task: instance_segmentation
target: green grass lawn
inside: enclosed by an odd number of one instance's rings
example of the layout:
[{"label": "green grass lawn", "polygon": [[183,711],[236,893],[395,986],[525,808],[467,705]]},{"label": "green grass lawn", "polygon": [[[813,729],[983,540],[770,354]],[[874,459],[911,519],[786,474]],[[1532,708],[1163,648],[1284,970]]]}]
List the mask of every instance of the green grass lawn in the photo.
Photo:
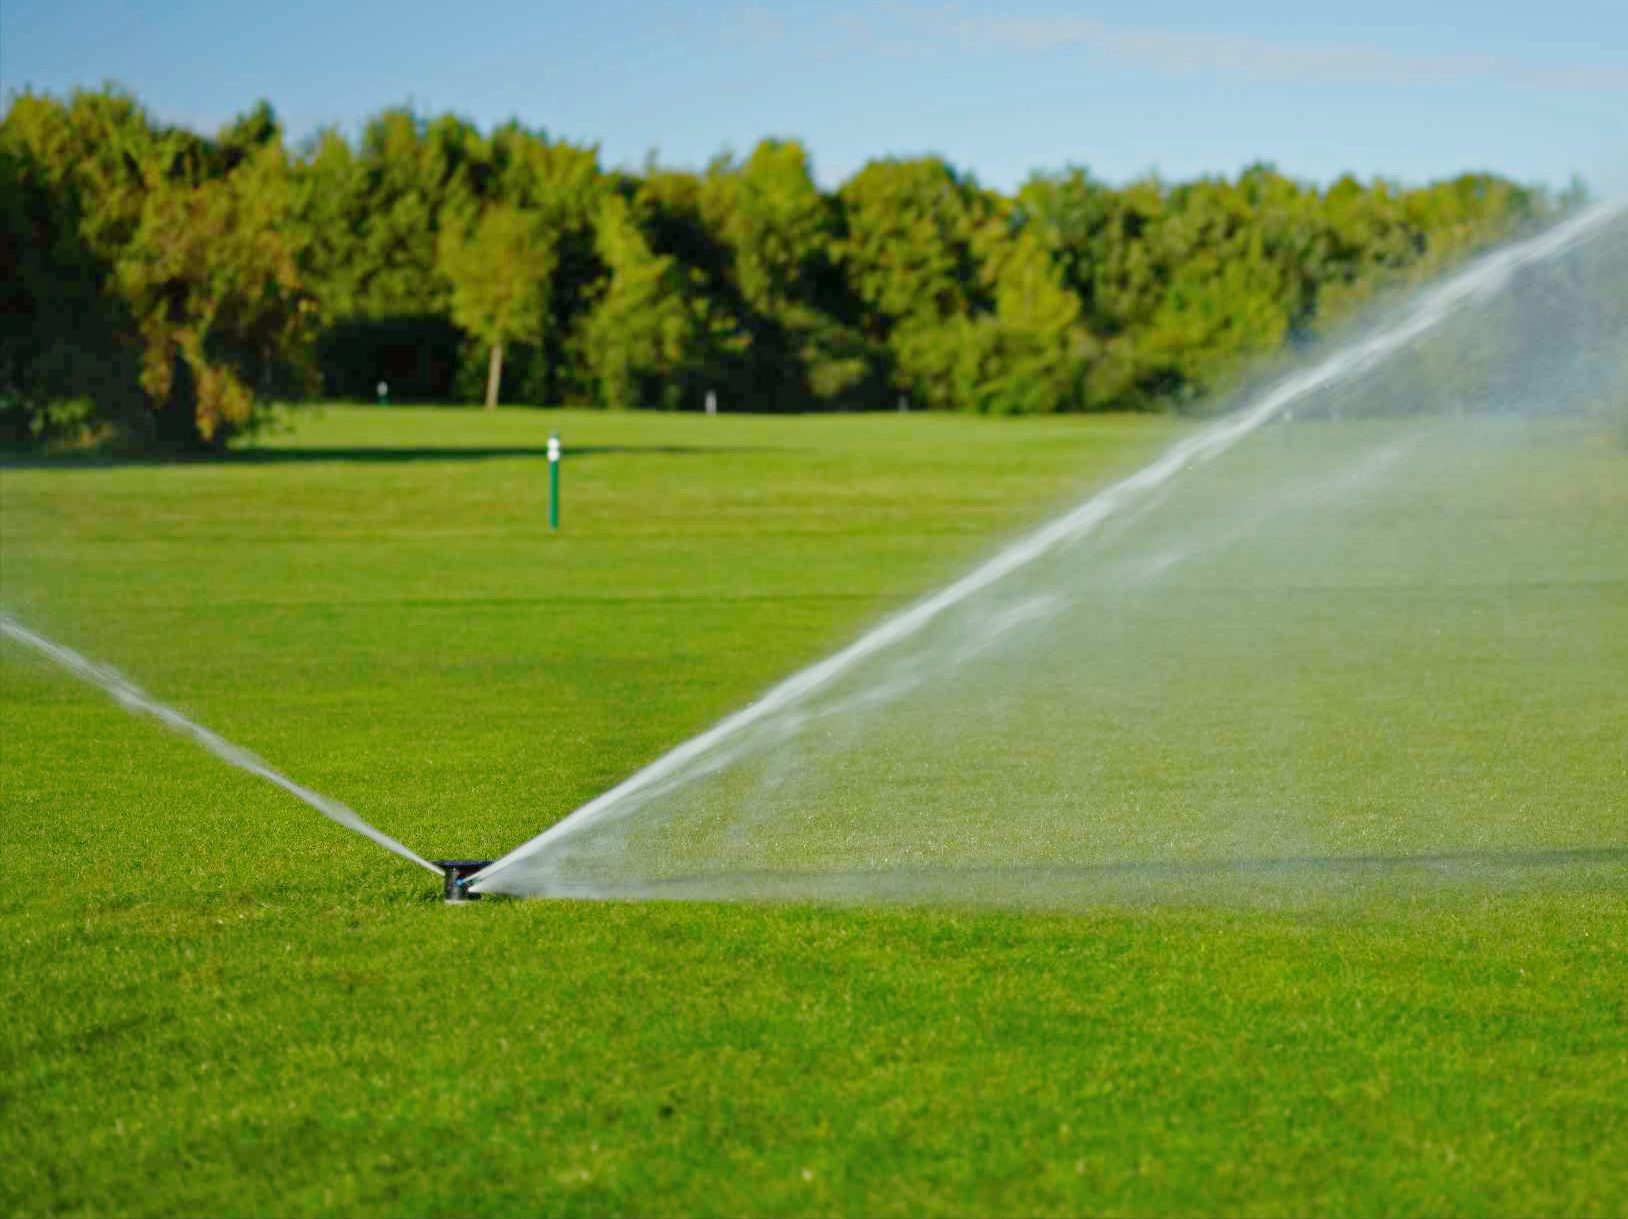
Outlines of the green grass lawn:
[{"label": "green grass lawn", "polygon": [[[10,882],[0,892],[0,1207],[6,1214],[865,1213],[1622,1214],[1628,1205],[1628,752],[1620,732],[1628,608],[1628,452],[1603,432],[1522,462],[1503,451],[1464,486],[1500,487],[1491,470],[1532,469],[1509,493],[1463,499],[1524,557],[1515,571],[1465,550],[1430,558],[1435,583],[1357,579],[1408,522],[1360,519],[1287,609],[1303,641],[1327,638],[1318,596],[1358,604],[1357,649],[1371,658],[1411,636],[1399,716],[1466,747],[1416,758],[1427,791],[1444,799],[1498,775],[1448,821],[1514,808],[1475,823],[1483,846],[1620,852],[1555,882],[1385,889],[1355,902],[1238,901],[1235,894],[1108,894],[1068,910],[495,901],[445,908],[430,877],[5,644],[0,659],[0,861]],[[13,465],[0,470],[0,601],[33,625],[105,662],[430,856],[499,854],[1091,486],[1137,466],[1178,433],[1161,419],[759,418],[332,408],[219,465]],[[1179,638],[1207,615],[1214,673],[1249,681],[1266,632],[1239,604],[1283,608],[1283,591],[1244,561],[1180,568],[1167,603]],[[1374,748],[1330,749],[1292,775],[1332,847],[1361,849],[1365,826],[1330,829],[1342,789],[1394,816],[1409,794],[1373,783]],[[1317,712],[1361,697],[1350,671],[1321,663],[1258,687],[1253,705]],[[562,532],[549,534],[542,444],[555,427],[569,446]],[[1202,722],[1198,683],[1138,687],[1125,660],[1113,685],[1134,703],[1159,695]],[[1186,784],[1255,739],[1243,723],[1209,741]],[[1441,846],[1441,815],[1386,848]],[[1462,645],[1432,644],[1450,593]],[[1248,477],[1249,451],[1208,478]]]}]

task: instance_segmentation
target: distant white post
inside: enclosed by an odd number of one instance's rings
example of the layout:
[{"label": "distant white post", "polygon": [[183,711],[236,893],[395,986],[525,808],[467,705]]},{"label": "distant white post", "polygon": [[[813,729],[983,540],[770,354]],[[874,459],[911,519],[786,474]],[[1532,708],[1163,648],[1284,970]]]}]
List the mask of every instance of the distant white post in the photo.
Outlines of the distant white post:
[{"label": "distant white post", "polygon": [[705,404],[705,411],[708,416],[715,416],[717,413],[717,399],[714,391],[710,390],[706,393]]}]

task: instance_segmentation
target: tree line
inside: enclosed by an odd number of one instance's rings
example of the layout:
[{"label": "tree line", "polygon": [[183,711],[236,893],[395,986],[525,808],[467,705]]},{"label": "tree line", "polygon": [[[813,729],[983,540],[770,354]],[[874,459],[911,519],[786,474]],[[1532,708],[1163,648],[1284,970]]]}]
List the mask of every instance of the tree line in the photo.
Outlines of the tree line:
[{"label": "tree line", "polygon": [[212,136],[159,122],[128,94],[109,88],[70,96],[14,95],[0,129],[0,432],[31,439],[115,432],[138,441],[210,447],[253,425],[264,402],[312,397],[371,399],[382,381],[393,400],[568,403],[697,410],[711,393],[728,409],[782,411],[915,407],[1016,414],[1117,408],[1193,410],[1259,356],[1311,339],[1381,290],[1425,276],[1573,201],[1484,173],[1413,188],[1346,177],[1320,188],[1262,166],[1177,184],[1151,177],[1114,187],[1077,168],[1036,174],[1007,196],[934,156],[876,158],[831,192],[816,185],[806,149],[794,139],[765,139],[746,156],[721,155],[699,173],[648,163],[640,173],[604,169],[597,150],[512,122],[485,133],[458,117],[387,109],[351,138],[329,129],[291,150],[273,110],[262,102]]}]

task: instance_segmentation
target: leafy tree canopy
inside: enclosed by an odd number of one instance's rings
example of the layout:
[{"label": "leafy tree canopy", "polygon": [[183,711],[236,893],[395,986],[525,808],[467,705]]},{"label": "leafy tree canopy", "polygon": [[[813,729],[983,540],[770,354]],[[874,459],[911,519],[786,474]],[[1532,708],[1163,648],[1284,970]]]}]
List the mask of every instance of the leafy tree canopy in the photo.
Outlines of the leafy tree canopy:
[{"label": "leafy tree canopy", "polygon": [[596,150],[511,121],[486,133],[455,115],[386,109],[351,138],[327,129],[291,152],[272,108],[259,102],[212,137],[157,122],[131,96],[111,87],[59,99],[25,92],[11,98],[0,131],[0,431],[37,439],[117,430],[129,437],[210,446],[255,423],[258,403],[307,393],[370,394],[377,380],[393,380],[408,398],[495,397],[503,380],[520,400],[698,408],[711,392],[730,409],[798,410],[908,405],[1005,413],[1101,409],[1196,409],[1262,356],[1328,329],[1386,290],[1431,274],[1584,196],[1575,184],[1559,197],[1483,173],[1418,187],[1346,177],[1320,189],[1259,163],[1230,178],[1104,184],[1079,165],[1033,176],[1008,198],[935,156],[874,159],[831,192],[816,183],[807,150],[796,139],[764,139],[746,157],[721,156],[699,173],[648,164],[638,173],[604,171]]}]

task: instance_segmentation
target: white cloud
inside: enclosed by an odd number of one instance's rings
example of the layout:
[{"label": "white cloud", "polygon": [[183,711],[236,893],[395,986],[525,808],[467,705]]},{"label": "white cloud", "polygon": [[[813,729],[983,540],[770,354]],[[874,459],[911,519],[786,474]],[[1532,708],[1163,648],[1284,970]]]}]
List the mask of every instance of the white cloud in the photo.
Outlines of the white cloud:
[{"label": "white cloud", "polygon": [[1322,43],[1283,41],[1162,28],[1118,25],[1081,17],[1014,13],[991,16],[972,14],[957,6],[891,5],[880,10],[895,37],[902,26],[930,42],[956,41],[969,48],[1000,48],[1035,53],[1078,48],[1118,62],[1173,73],[1229,73],[1262,80],[1421,83],[1469,79],[1498,79],[1538,89],[1602,92],[1628,91],[1628,64],[1544,64],[1486,55],[1415,54],[1364,43]]}]

